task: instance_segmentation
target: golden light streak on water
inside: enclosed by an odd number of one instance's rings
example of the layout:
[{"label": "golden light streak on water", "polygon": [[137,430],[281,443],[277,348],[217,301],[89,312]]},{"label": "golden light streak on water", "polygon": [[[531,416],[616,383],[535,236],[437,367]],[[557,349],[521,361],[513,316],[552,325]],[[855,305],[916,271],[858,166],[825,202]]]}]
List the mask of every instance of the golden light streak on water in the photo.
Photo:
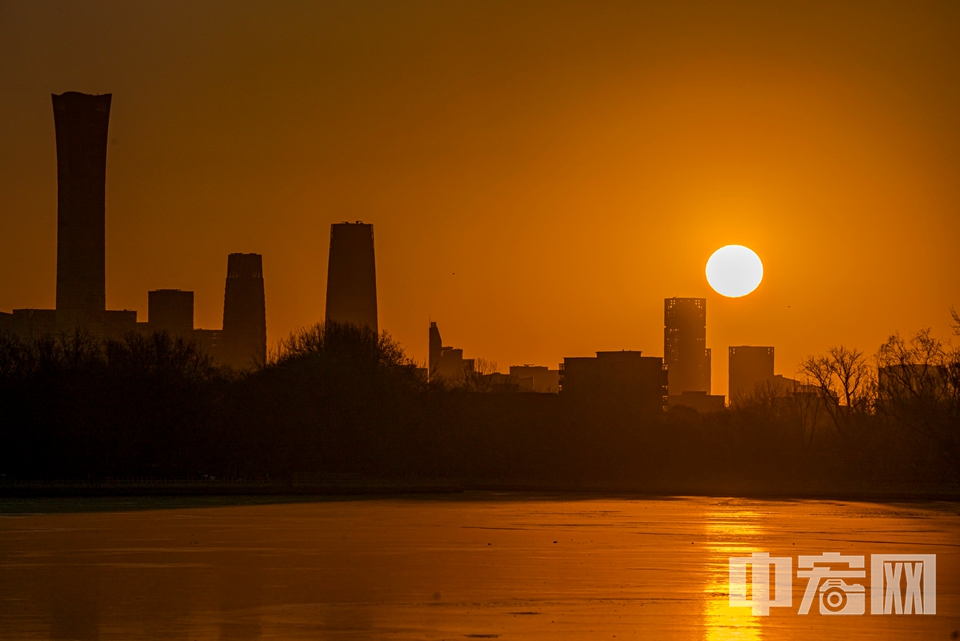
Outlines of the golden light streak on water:
[{"label": "golden light streak on water", "polygon": [[754,616],[750,608],[729,606],[728,561],[730,557],[750,556],[753,552],[764,552],[753,544],[764,534],[762,521],[758,512],[750,510],[715,508],[707,514],[705,525],[708,557],[707,563],[709,570],[708,581],[703,591],[704,606],[703,615],[704,641],[757,641],[762,639],[762,617]]}]

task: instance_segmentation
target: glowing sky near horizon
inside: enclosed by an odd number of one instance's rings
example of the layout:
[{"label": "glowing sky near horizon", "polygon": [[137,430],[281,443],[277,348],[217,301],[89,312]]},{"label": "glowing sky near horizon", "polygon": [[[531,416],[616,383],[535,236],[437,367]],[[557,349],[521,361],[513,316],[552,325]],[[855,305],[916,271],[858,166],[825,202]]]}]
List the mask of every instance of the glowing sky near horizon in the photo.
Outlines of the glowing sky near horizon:
[{"label": "glowing sky near horizon", "polygon": [[[960,305],[960,120],[960,5],[948,2],[737,2],[733,3],[539,2],[131,2],[98,0],[84,3],[6,0],[0,11],[0,310],[54,307],[56,260],[56,162],[50,94],[71,90],[113,93],[107,175],[107,305],[146,313],[148,289],[194,289],[197,327],[220,327],[227,253],[256,251],[264,256],[269,342],[322,318],[330,223],[359,219],[375,224],[380,321],[421,363],[426,357],[428,320],[438,321],[445,343],[500,364],[548,364],[602,350],[636,349],[662,355],[664,297],[707,297],[714,392],[726,394],[727,345],[775,345],[777,372],[793,376],[798,360],[840,343],[872,353],[893,332],[928,328],[947,336],[950,305]],[[704,256],[727,244],[744,244],[762,256],[770,278],[751,295],[732,300],[712,292],[703,275]]]}]

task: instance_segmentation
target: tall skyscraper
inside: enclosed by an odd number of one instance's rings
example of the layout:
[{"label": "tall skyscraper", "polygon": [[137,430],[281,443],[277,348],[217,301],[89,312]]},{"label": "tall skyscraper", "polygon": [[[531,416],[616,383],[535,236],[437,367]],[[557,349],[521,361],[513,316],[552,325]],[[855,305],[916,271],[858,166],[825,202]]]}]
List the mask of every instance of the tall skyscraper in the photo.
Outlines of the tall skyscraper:
[{"label": "tall skyscraper", "polygon": [[774,378],[774,347],[752,346],[731,346],[728,351],[729,357],[728,364],[729,370],[729,402],[734,403],[753,393],[759,385],[772,382]]},{"label": "tall skyscraper", "polygon": [[442,339],[436,322],[430,322],[428,352],[428,378],[433,379],[437,373],[440,366],[442,354]]},{"label": "tall skyscraper", "polygon": [[711,352],[705,345],[706,337],[706,298],[679,298],[665,298],[664,325],[664,360],[668,367],[669,395],[679,395],[686,391],[705,392],[710,395],[711,387]]},{"label": "tall skyscraper", "polygon": [[186,339],[191,338],[194,328],[194,292],[171,289],[148,291],[148,327],[151,332],[166,332],[172,336]]},{"label": "tall skyscraper", "polygon": [[249,368],[266,361],[267,342],[266,332],[264,284],[261,255],[235,253],[228,256],[228,270],[225,288],[223,327],[218,348],[218,354],[221,361],[230,366],[237,368]]},{"label": "tall skyscraper", "polygon": [[331,232],[326,297],[326,323],[349,323],[368,327],[378,333],[376,278],[373,225],[358,221],[354,223],[331,224]]},{"label": "tall skyscraper", "polygon": [[111,94],[89,95],[76,92],[52,95],[56,134],[58,181],[58,233],[56,302],[57,324],[60,329],[70,331],[80,326],[100,334],[103,330],[105,303],[105,180],[108,128]]}]

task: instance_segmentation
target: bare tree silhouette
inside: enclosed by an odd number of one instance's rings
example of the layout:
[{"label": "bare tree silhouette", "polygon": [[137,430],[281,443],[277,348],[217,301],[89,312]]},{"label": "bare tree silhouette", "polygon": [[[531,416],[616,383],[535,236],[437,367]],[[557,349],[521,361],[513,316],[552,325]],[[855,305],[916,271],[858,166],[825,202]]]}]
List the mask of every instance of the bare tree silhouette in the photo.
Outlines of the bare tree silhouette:
[{"label": "bare tree silhouette", "polygon": [[946,371],[949,365],[949,355],[947,347],[941,340],[933,336],[929,328],[916,333],[907,341],[898,333],[893,334],[880,348],[876,356],[878,371],[878,392],[880,402],[889,403],[897,399],[927,400],[937,402],[944,400],[949,393]]},{"label": "bare tree silhouette", "polygon": [[851,425],[857,415],[871,413],[876,387],[872,369],[861,351],[856,349],[849,349],[841,345],[830,349],[826,355],[808,357],[801,362],[799,370],[803,381],[815,387],[822,403],[838,433],[844,437],[848,435]]},{"label": "bare tree silhouette", "polygon": [[492,392],[496,386],[494,379],[492,375],[498,373],[498,366],[496,362],[481,358],[474,359],[474,364],[472,369],[464,367],[457,374],[453,382],[453,387],[462,391],[477,392]]},{"label": "bare tree silhouette", "polygon": [[936,443],[938,453],[960,474],[960,387],[960,352],[932,335],[930,328],[916,332],[908,341],[896,332],[881,347],[876,357],[878,368],[878,413],[895,424],[923,435]]}]

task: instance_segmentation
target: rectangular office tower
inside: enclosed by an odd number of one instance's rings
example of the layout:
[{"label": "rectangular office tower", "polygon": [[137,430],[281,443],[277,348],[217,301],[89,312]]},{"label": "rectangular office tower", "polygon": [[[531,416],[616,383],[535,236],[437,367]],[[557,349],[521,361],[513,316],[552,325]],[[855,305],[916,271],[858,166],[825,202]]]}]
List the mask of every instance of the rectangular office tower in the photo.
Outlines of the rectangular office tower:
[{"label": "rectangular office tower", "polygon": [[225,288],[223,323],[218,349],[219,358],[224,364],[240,369],[251,368],[266,361],[266,346],[265,297],[261,255],[253,253],[249,254],[235,253],[228,256],[228,271]]},{"label": "rectangular office tower", "polygon": [[705,392],[710,395],[711,385],[711,354],[705,344],[706,336],[706,298],[679,298],[665,298],[664,325],[664,361],[668,367],[669,395],[679,395],[686,391]]},{"label": "rectangular office tower", "polygon": [[187,339],[191,338],[194,330],[194,292],[172,289],[148,291],[148,327],[150,332],[166,332],[172,336]]},{"label": "rectangular office tower", "polygon": [[105,304],[105,178],[108,126],[111,95],[88,95],[76,92],[67,92],[60,95],[52,94],[56,135],[58,183],[58,227],[56,301],[57,324],[60,329],[70,331],[82,327],[99,334],[103,331]]},{"label": "rectangular office tower", "polygon": [[370,327],[374,332],[378,332],[376,277],[373,224],[354,223],[331,224],[331,232],[326,295],[325,323],[346,323]]},{"label": "rectangular office tower", "polygon": [[731,346],[728,353],[729,381],[729,402],[734,403],[754,393],[759,386],[774,380],[774,347],[756,346]]}]

